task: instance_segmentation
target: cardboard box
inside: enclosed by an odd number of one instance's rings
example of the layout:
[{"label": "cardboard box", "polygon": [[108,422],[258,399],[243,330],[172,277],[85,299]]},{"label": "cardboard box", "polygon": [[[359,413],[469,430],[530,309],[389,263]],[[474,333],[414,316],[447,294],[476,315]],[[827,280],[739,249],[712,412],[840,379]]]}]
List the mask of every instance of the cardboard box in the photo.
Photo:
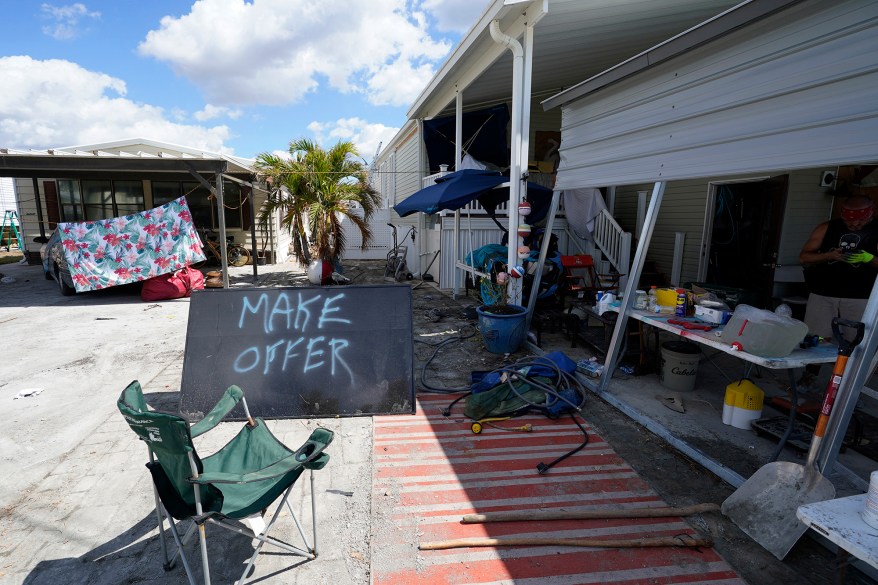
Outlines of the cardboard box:
[{"label": "cardboard box", "polygon": [[731,312],[703,306],[701,305],[695,305],[695,317],[707,323],[715,325],[723,325],[731,318]]}]

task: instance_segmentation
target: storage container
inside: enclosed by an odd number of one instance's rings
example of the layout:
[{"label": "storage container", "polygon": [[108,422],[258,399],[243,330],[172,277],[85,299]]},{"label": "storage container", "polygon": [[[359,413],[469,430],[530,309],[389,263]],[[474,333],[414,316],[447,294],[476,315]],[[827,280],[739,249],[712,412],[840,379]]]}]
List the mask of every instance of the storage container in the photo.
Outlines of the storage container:
[{"label": "storage container", "polygon": [[731,344],[737,341],[742,346],[742,350],[751,354],[762,357],[785,357],[793,351],[808,333],[808,326],[801,321],[756,308],[748,305],[738,305],[729,321],[722,330],[720,338],[723,343]]}]

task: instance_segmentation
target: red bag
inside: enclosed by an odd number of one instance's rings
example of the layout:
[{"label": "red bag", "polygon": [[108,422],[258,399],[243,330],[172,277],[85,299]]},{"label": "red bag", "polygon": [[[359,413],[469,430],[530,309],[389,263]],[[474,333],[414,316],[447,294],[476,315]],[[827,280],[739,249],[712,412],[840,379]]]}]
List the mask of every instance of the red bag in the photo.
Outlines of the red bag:
[{"label": "red bag", "polygon": [[204,275],[198,270],[187,266],[181,270],[151,278],[144,282],[141,292],[141,297],[144,302],[148,302],[181,298],[190,296],[192,290],[200,290],[204,288]]}]

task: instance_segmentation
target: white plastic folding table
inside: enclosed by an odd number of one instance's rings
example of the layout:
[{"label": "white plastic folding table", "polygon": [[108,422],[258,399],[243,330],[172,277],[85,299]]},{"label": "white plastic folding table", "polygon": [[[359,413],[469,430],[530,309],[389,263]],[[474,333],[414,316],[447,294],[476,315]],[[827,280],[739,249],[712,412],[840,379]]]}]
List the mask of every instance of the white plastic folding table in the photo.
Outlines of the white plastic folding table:
[{"label": "white plastic folding table", "polygon": [[866,494],[851,496],[803,505],[797,509],[797,517],[808,527],[838,546],[838,571],[836,575],[837,583],[843,583],[845,570],[852,555],[878,570],[878,529],[872,527],[863,520],[860,514],[864,506]]}]

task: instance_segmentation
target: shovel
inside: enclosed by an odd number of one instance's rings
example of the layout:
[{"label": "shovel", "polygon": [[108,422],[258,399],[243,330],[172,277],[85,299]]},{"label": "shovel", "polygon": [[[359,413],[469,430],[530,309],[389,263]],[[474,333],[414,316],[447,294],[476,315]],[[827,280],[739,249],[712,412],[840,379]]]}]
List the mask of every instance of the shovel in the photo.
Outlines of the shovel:
[{"label": "shovel", "polygon": [[[842,378],[847,361],[852,351],[863,338],[864,323],[834,318],[832,322],[833,332],[839,347],[836,360],[804,466],[793,462],[772,462],[764,465],[723,502],[720,510],[761,546],[782,560],[808,527],[796,517],[797,508],[802,505],[835,498],[835,489],[831,481],[822,475],[815,465],[816,458]],[[856,330],[855,340],[847,341],[841,333],[840,327],[850,327]]]}]

